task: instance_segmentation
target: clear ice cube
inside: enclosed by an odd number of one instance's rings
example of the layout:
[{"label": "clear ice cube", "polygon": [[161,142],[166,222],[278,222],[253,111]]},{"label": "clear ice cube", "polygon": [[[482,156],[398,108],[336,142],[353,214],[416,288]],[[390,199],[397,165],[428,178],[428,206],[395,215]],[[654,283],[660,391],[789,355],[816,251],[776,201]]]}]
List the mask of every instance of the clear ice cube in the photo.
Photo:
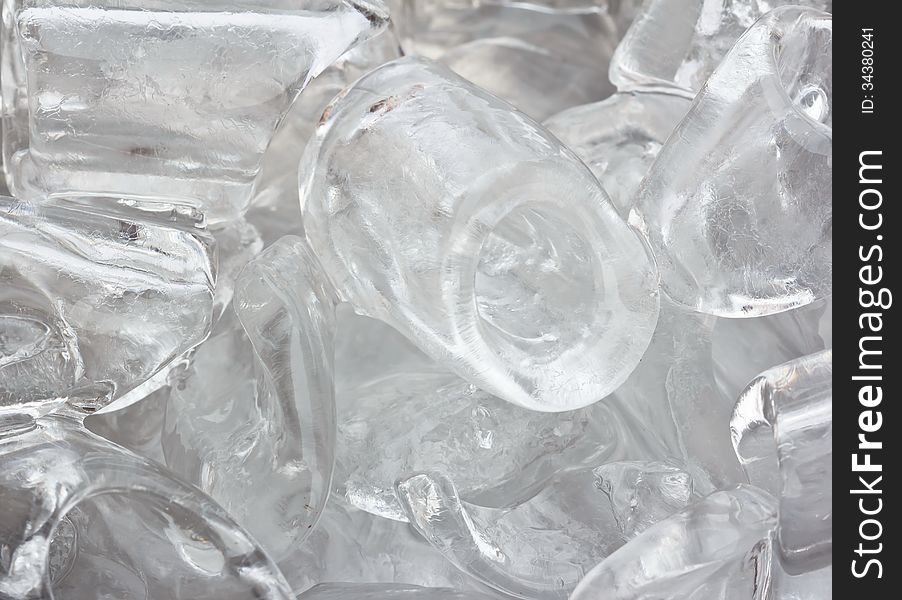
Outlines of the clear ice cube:
[{"label": "clear ice cube", "polygon": [[416,474],[398,483],[398,494],[413,526],[457,567],[488,586],[514,597],[556,600],[565,600],[588,569],[621,546],[626,539],[618,526],[611,503],[595,485],[591,468],[562,473],[551,479],[541,491],[528,501],[510,509],[487,509],[462,501],[453,482],[439,472]]},{"label": "clear ice cube", "polygon": [[340,293],[362,313],[388,322],[437,360],[484,390],[527,408],[546,411],[572,410],[592,403],[614,391],[636,366],[650,339],[659,309],[655,266],[640,240],[625,226],[594,177],[580,161],[535,122],[436,63],[410,58],[388,63],[363,77],[333,104],[305,154],[301,187],[306,234]]},{"label": "clear ice cube", "polygon": [[457,569],[407,524],[379,517],[351,507],[333,495],[316,527],[300,547],[300,572],[293,576],[300,580],[297,590],[305,590],[321,582],[367,583],[400,583],[433,588],[450,588],[478,592],[490,590]]},{"label": "clear ice cube", "polygon": [[245,267],[236,284],[234,306],[240,323],[224,319],[213,338],[200,347],[185,374],[174,383],[166,408],[162,448],[168,467],[212,496],[260,542],[294,585],[301,576],[299,547],[315,525],[329,497],[335,450],[335,414],[333,377],[334,297],[323,280],[317,261],[300,238],[287,236],[265,250]]},{"label": "clear ice cube", "polygon": [[152,598],[191,598],[215,600],[239,600],[250,597],[287,600],[294,596],[278,569],[257,544],[219,505],[192,486],[185,484],[158,465],[94,435],[69,416],[49,415],[35,420],[28,412],[0,412],[0,524],[0,598],[64,597],[111,597],[133,600]]},{"label": "clear ice cube", "polygon": [[[624,422],[616,412],[603,403],[564,413],[539,413],[507,403],[444,371],[406,372],[385,376],[339,393],[338,456],[336,466],[335,487],[351,505],[384,517],[407,521],[407,517],[396,496],[394,486],[396,479],[420,471],[440,471],[452,479],[463,499],[488,507],[512,507],[529,498],[559,471],[581,465],[595,464],[623,453],[622,446],[630,446],[632,424]],[[641,456],[636,447],[627,450]]]},{"label": "clear ice cube", "polygon": [[211,228],[210,233],[215,239],[218,256],[218,268],[214,299],[214,318],[219,319],[230,304],[234,293],[235,282],[244,266],[263,249],[263,242],[257,228],[244,219],[240,218]]},{"label": "clear ice cube", "polygon": [[831,295],[832,285],[832,20],[828,14],[793,6],[774,10],[748,30],[715,70],[683,121],[664,146],[639,190],[629,222],[649,238],[660,270],[663,290],[674,300],[697,311],[728,317],[751,317],[772,314],[811,303]]},{"label": "clear ice cube", "polygon": [[653,90],[692,98],[703,86],[708,77],[737,40],[768,9],[760,7],[757,0],[647,0],[616,50],[610,64],[609,75],[611,81],[620,91]]},{"label": "clear ice cube", "polygon": [[623,546],[588,573],[571,596],[571,600],[634,600],[638,598],[654,598],[658,600],[729,600],[735,598],[754,598],[757,590],[767,583],[764,578],[769,569],[770,556],[766,539],[776,520],[776,506],[772,497],[753,487],[741,486],[734,489],[715,492],[679,513],[659,522]]},{"label": "clear ice cube", "polygon": [[737,399],[749,382],[763,372],[776,365],[832,347],[831,324],[832,320],[832,299],[825,300],[778,314],[752,319],[739,319],[717,318],[712,333],[712,354],[718,386],[728,398]]},{"label": "clear ice cube", "polygon": [[753,484],[769,489],[780,498],[778,538],[781,558],[788,573],[795,574],[820,569],[832,563],[832,350],[826,350],[772,368],[753,380],[739,398],[730,425],[735,449]]},{"label": "clear ice cube", "polygon": [[379,0],[249,0],[245,1],[101,0],[7,0],[3,1],[2,70],[3,158],[9,186],[18,197],[32,197],[60,190],[152,195],[200,200],[211,223],[244,211],[250,198],[250,187],[274,130],[298,93],[348,48],[383,29],[389,17]]},{"label": "clear ice cube", "polygon": [[649,461],[616,461],[596,467],[593,472],[596,479],[596,486],[607,494],[611,502],[618,525],[626,537],[630,538],[643,531],[660,520],[688,507],[690,503],[697,499],[689,473],[677,466],[665,463]]},{"label": "clear ice cube", "polygon": [[211,329],[216,258],[212,239],[205,230],[201,216],[190,206],[130,198],[75,195],[50,197],[38,205],[0,197],[0,405],[38,402],[72,396],[70,404],[80,403],[85,412],[95,412],[116,399],[117,405],[129,402],[128,394],[175,359],[204,340]]},{"label": "clear ice cube", "polygon": [[438,60],[460,75],[510,103],[534,118],[543,119],[565,108],[606,98],[614,89],[604,74],[620,36],[617,22],[627,20],[627,11],[616,10],[616,6],[591,0],[535,0],[531,1],[493,0],[474,2],[454,0],[395,0],[390,5],[406,53]]},{"label": "clear ice cube", "polygon": [[350,49],[308,84],[281,122],[263,156],[260,169],[255,178],[252,201],[246,218],[258,229],[266,245],[285,235],[303,235],[298,194],[298,162],[305,146],[311,137],[326,108],[335,96],[369,70],[401,56],[399,42],[391,28]]}]

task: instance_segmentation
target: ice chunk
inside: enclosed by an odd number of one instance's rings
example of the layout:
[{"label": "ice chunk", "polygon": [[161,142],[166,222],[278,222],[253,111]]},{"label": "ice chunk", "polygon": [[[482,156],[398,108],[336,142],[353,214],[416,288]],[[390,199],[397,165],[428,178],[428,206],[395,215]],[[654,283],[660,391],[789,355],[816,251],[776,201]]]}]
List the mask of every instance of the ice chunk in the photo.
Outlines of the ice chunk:
[{"label": "ice chunk", "polygon": [[702,87],[708,77],[737,40],[768,8],[759,6],[758,0],[647,0],[616,50],[610,64],[609,75],[611,81],[620,91],[653,90],[692,98]]},{"label": "ice chunk", "polygon": [[298,589],[303,590],[322,582],[404,584],[434,588],[448,588],[478,592],[488,589],[458,570],[407,524],[379,517],[350,507],[333,495],[316,527],[300,548],[300,571],[295,577],[299,579]]},{"label": "ice chunk", "polygon": [[298,162],[305,146],[311,137],[326,108],[335,96],[369,70],[401,56],[399,42],[390,28],[375,37],[349,50],[310,83],[292,106],[281,123],[263,157],[261,166],[254,183],[253,197],[247,218],[260,232],[267,245],[284,235],[303,235],[298,194]]},{"label": "ice chunk", "polygon": [[751,380],[775,365],[821,351],[832,346],[831,326],[832,322],[832,299],[828,299],[774,315],[750,319],[717,318],[712,333],[712,354],[718,386],[728,398],[737,398]]},{"label": "ice chunk", "polygon": [[639,367],[623,386],[612,397],[623,410],[632,413],[638,423],[653,424],[650,432],[663,446],[663,456],[686,467],[700,493],[706,495],[712,491],[747,481],[733,452],[728,426],[735,399],[722,393],[715,380],[711,340],[711,331],[717,319],[690,311],[663,297],[658,325],[649,349]]},{"label": "ice chunk", "polygon": [[755,24],[737,43],[709,79],[684,120],[664,146],[639,190],[629,222],[648,237],[655,253],[664,291],[674,300],[701,312],[729,317],[751,317],[772,314],[811,303],[830,295],[832,288],[832,67],[832,28],[830,15],[809,9],[788,7],[774,10]]},{"label": "ice chunk", "polygon": [[627,538],[633,537],[655,523],[688,506],[692,501],[697,500],[689,473],[674,465],[658,462],[616,461],[597,467],[593,472],[596,479],[596,486],[607,494],[611,502],[618,525]]},{"label": "ice chunk", "polygon": [[267,555],[222,508],[196,489],[174,478],[168,471],[83,429],[77,419],[55,414],[36,419],[27,413],[0,412],[0,506],[4,507],[0,518],[0,596],[17,600],[35,597],[197,598],[215,600],[239,600],[250,597],[286,600],[293,597],[287,583]]},{"label": "ice chunk", "polygon": [[301,191],[307,235],[341,294],[360,312],[386,321],[410,338],[428,354],[484,390],[521,406],[544,411],[572,410],[597,401],[616,389],[636,366],[649,341],[657,317],[658,301],[655,267],[642,244],[624,224],[591,174],[575,156],[534,122],[439,65],[420,59],[400,59],[370,72],[335,102],[305,154]]},{"label": "ice chunk", "polygon": [[[581,472],[582,485],[572,486],[572,480],[559,486],[557,491],[577,499],[578,511],[568,513],[559,498],[547,498],[552,492],[512,511],[485,511],[461,501],[453,482],[439,473],[418,474],[398,484],[398,492],[412,525],[456,566],[484,584],[516,597],[565,599],[589,566],[614,550],[624,541],[610,508],[600,491],[594,488],[590,474]],[[581,492],[589,494],[589,503]]]},{"label": "ice chunk", "polygon": [[407,54],[421,55],[444,63],[460,75],[512,104],[534,118],[542,119],[571,106],[602,100],[611,94],[613,87],[604,75],[620,36],[617,20],[626,21],[628,10],[620,11],[614,6],[592,0],[535,0],[527,2],[504,0],[465,2],[450,0],[394,0],[392,14]]},{"label": "ice chunk", "polygon": [[767,540],[768,550],[772,557],[767,576],[770,584],[762,590],[762,598],[777,600],[819,600],[832,598],[832,564],[808,572],[793,574],[786,571],[784,562],[779,552],[774,550],[778,544],[776,531],[772,531]]},{"label": "ice chunk", "polygon": [[642,442],[634,442],[632,429],[638,429],[602,402],[587,408],[561,413],[540,413],[506,403],[447,372],[405,372],[386,376],[339,394],[339,450],[336,468],[336,487],[351,505],[387,518],[408,520],[394,492],[396,479],[417,472],[438,470],[453,480],[463,499],[487,507],[503,508],[517,505],[530,497],[559,471],[599,462],[628,453],[642,457]]},{"label": "ice chunk", "polygon": [[243,267],[263,249],[263,243],[259,234],[255,227],[242,218],[234,220],[212,228],[211,233],[216,241],[219,263],[214,299],[214,317],[218,319],[230,304],[234,293],[235,281]]},{"label": "ice chunk", "polygon": [[37,205],[0,197],[0,405],[37,402],[70,396],[70,405],[79,405],[87,414],[99,410],[117,398],[117,406],[130,402],[129,393],[173,360],[205,339],[211,327],[215,261],[212,238],[205,232],[202,217],[189,206],[138,199],[90,196],[52,197]]},{"label": "ice chunk", "polygon": [[808,7],[827,12],[832,14],[833,0],[757,0],[759,7],[765,11],[781,6],[794,5]]},{"label": "ice chunk", "polygon": [[769,570],[770,558],[766,541],[769,531],[775,524],[775,502],[769,495],[754,488],[741,486],[735,489],[715,492],[683,511],[651,527],[622,547],[589,572],[573,593],[571,600],[635,600],[639,598],[654,598],[658,600],[728,600],[734,598],[752,598],[767,582],[762,579]]},{"label": "ice chunk", "polygon": [[318,263],[300,238],[287,236],[271,246],[247,265],[237,281],[234,304],[240,323],[223,321],[216,335],[200,348],[185,376],[175,383],[166,409],[163,449],[168,467],[211,495],[251,532],[293,582],[298,575],[298,546],[312,530],[327,501],[334,460],[335,424],[333,372],[334,296],[322,278]]},{"label": "ice chunk", "polygon": [[[522,598],[565,599],[590,567],[622,546],[628,537],[621,531],[611,503],[602,491],[596,487],[591,468],[561,473],[549,480],[543,489],[528,501],[509,509],[488,509],[462,501],[453,482],[440,473],[421,473],[399,482],[398,493],[412,525],[456,566],[485,584],[511,596]],[[653,494],[664,492],[658,488]]]},{"label": "ice chunk", "polygon": [[779,549],[787,571],[796,574],[821,568],[832,562],[832,349],[776,366],[763,373],[751,383],[738,400],[730,426],[737,455],[747,470],[751,482],[771,490],[780,497]]},{"label": "ice chunk", "polygon": [[626,218],[634,200],[635,193],[667,138],[689,109],[690,101],[680,96],[669,94],[632,92],[616,94],[604,101],[568,109],[546,120],[544,125],[578,155],[594,173],[609,194],[619,213]]},{"label": "ice chunk", "polygon": [[775,600],[821,600],[833,598],[832,591],[833,571],[831,565],[820,569],[797,575],[792,575],[784,571],[772,571],[772,587]]},{"label": "ice chunk", "polygon": [[377,0],[251,0],[247,1],[105,0],[78,1],[10,0],[3,3],[3,156],[10,189],[19,197],[28,197],[64,189],[199,199],[212,223],[245,210],[259,162],[281,118],[305,85],[353,45],[380,31],[388,21],[387,9]]},{"label": "ice chunk", "polygon": [[[138,454],[161,464],[165,464],[162,446],[162,437],[167,403],[169,402],[171,390],[169,385],[163,385],[138,401],[123,408],[109,412],[96,413],[85,418],[84,424],[90,431]],[[182,361],[169,375],[182,369],[188,361]]]},{"label": "ice chunk", "polygon": [[337,399],[346,406],[348,411],[353,411],[351,405],[343,402],[357,403],[357,399],[352,394],[352,390],[405,374],[448,373],[433,360],[424,354],[411,342],[397,331],[381,321],[357,314],[349,304],[343,303],[337,307],[336,314],[337,331],[335,364]]}]

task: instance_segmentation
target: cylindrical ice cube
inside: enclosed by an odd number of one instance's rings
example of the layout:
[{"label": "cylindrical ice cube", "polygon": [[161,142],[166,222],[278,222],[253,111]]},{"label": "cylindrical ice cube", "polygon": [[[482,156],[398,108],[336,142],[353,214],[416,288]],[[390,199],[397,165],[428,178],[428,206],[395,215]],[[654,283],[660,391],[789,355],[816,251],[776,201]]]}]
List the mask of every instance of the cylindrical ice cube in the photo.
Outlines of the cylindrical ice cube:
[{"label": "cylindrical ice cube", "polygon": [[648,345],[658,314],[657,273],[645,247],[618,215],[595,178],[572,153],[534,121],[434,62],[410,58],[393,61],[363,77],[329,108],[303,159],[301,192],[306,234],[341,294],[361,312],[392,324],[429,354],[453,368],[467,380],[504,399],[535,410],[560,411],[583,407],[611,393],[633,370]]},{"label": "cylindrical ice cube", "polygon": [[831,294],[832,277],[832,24],[828,14],[805,8],[785,7],[771,12],[748,30],[713,73],[687,115],[665,145],[640,188],[629,221],[650,239],[661,274],[663,289],[673,300],[699,311],[726,317],[750,317],[772,314],[810,303]]}]

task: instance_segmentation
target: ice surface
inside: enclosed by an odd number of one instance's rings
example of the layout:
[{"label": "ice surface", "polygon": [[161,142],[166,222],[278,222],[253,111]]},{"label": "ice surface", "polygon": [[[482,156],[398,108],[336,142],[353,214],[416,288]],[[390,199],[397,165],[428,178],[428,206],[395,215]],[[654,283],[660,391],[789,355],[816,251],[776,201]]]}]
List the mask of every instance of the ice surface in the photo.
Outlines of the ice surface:
[{"label": "ice surface", "polygon": [[335,359],[337,401],[352,414],[359,400],[351,393],[356,389],[406,374],[418,375],[448,373],[441,366],[418,349],[415,345],[396,330],[381,321],[357,314],[349,304],[341,303],[336,310],[337,332]]},{"label": "ice surface", "polygon": [[[85,418],[84,424],[90,431],[134,452],[139,455],[164,465],[165,463],[162,446],[162,438],[166,408],[171,392],[169,385],[163,385],[139,401],[120,409],[109,412],[96,413]],[[179,371],[185,366],[182,361],[173,371]]]},{"label": "ice surface", "polygon": [[454,0],[396,0],[390,4],[406,53],[438,60],[472,82],[507,101],[534,118],[543,119],[565,108],[600,100],[610,95],[614,88],[604,75],[620,35],[617,25],[628,22],[629,2],[620,11],[615,3],[580,0],[563,2],[542,0],[526,2],[505,0],[493,0],[473,2]]},{"label": "ice surface", "polygon": [[331,583],[318,585],[300,596],[298,600],[392,600],[396,599],[407,600],[482,600],[492,598],[479,593],[465,592],[448,588],[426,588],[418,586],[391,584],[347,584]]},{"label": "ice surface", "polygon": [[3,157],[9,185],[16,195],[33,196],[60,190],[159,195],[200,200],[212,222],[245,210],[260,160],[280,119],[306,84],[354,44],[380,31],[388,21],[387,11],[378,0],[362,2],[338,0],[207,2],[116,0],[8,0],[3,2]]},{"label": "ice surface", "polygon": [[654,265],[640,241],[628,230],[587,168],[534,122],[440,66],[422,59],[400,59],[370,72],[335,102],[305,154],[301,189],[306,233],[339,291],[360,312],[392,324],[430,355],[482,389],[524,407],[547,411],[573,410],[603,398],[624,381],[646,348],[657,316],[658,302]]},{"label": "ice surface", "polygon": [[263,249],[263,242],[256,227],[243,219],[237,219],[228,223],[213,227],[210,232],[215,239],[218,257],[218,269],[214,300],[214,317],[218,319],[230,304],[234,293],[235,280],[246,264]]},{"label": "ice surface", "polygon": [[786,7],[772,11],[745,34],[711,76],[686,117],[662,149],[639,191],[629,222],[649,238],[660,269],[663,289],[673,300],[702,312],[729,317],[749,317],[773,314],[829,297],[832,287],[832,119],[830,106],[832,90],[832,28],[830,15],[804,8]]},{"label": "ice surface", "polygon": [[761,578],[768,568],[770,558],[766,541],[769,531],[775,524],[775,502],[769,495],[751,487],[741,487],[734,489],[715,492],[683,511],[651,527],[622,547],[596,567],[585,577],[571,596],[571,600],[635,600],[639,598],[654,598],[658,600],[729,600],[735,598],[753,598],[764,582]]},{"label": "ice surface", "polygon": [[71,396],[70,402],[90,414],[117,399],[125,403],[127,394],[169,363],[205,339],[211,328],[215,260],[212,239],[205,231],[201,215],[189,206],[138,199],[81,195],[50,198],[38,205],[0,197],[0,405],[41,402]]},{"label": "ice surface", "polygon": [[332,292],[324,285],[318,263],[301,239],[288,236],[275,243],[248,264],[237,281],[234,306],[241,324],[222,320],[215,336],[199,349],[185,375],[174,384],[167,405],[162,445],[167,467],[210,494],[259,540],[294,585],[298,572],[298,545],[309,535],[327,501],[334,460],[335,428],[334,388],[332,367],[335,329]]},{"label": "ice surface", "polygon": [[828,299],[796,309],[769,316],[752,319],[716,319],[712,333],[712,353],[717,384],[727,398],[736,399],[751,380],[763,372],[779,364],[832,347],[832,300]]},{"label": "ice surface", "polygon": [[482,506],[503,508],[517,505],[531,496],[559,471],[594,464],[627,452],[643,457],[642,441],[634,442],[633,425],[603,403],[564,413],[538,413],[507,403],[446,372],[430,371],[392,374],[339,393],[339,450],[336,468],[336,488],[351,505],[384,517],[407,521],[407,516],[395,495],[394,485],[397,479],[419,471],[440,471],[453,480],[462,498]]},{"label": "ice surface", "polygon": [[222,600],[252,598],[291,599],[290,589],[275,565],[227,513],[195,488],[182,483],[164,469],[83,429],[77,419],[53,414],[35,420],[29,413],[5,411],[0,414],[0,500],[0,596],[6,598],[47,597],[113,597],[128,600],[175,597]]},{"label": "ice surface", "polygon": [[804,6],[827,12],[832,14],[833,0],[757,0],[759,6],[761,10],[766,11],[781,6]]},{"label": "ice surface", "polygon": [[657,328],[648,351],[636,371],[612,396],[624,410],[632,413],[637,423],[654,423],[649,436],[663,446],[658,455],[686,465],[700,493],[707,494],[714,490],[746,482],[746,478],[732,449],[731,438],[727,427],[736,397],[723,395],[716,382],[711,333],[717,319],[679,307],[664,297]]},{"label": "ice surface", "polygon": [[22,200],[0,200],[0,598],[242,599],[802,600],[832,597],[832,302],[830,293],[832,117],[830,16],[791,4],[831,8],[828,0],[393,0],[393,25],[381,0],[5,0],[0,35],[0,126],[6,175]]},{"label": "ice surface", "polygon": [[379,517],[350,507],[333,495],[315,529],[299,549],[301,559],[299,573],[292,575],[300,581],[296,589],[305,590],[317,584],[327,582],[364,583],[395,583],[438,588],[452,588],[465,591],[486,592],[487,588],[457,569],[407,524]]},{"label": "ice surface", "polygon": [[779,549],[787,571],[797,574],[825,567],[832,561],[832,349],[773,367],[751,382],[739,399],[730,425],[736,452],[748,472],[752,483],[772,490],[780,499]]},{"label": "ice surface", "polygon": [[508,510],[481,508],[462,501],[452,481],[438,472],[417,474],[398,483],[398,493],[412,525],[456,566],[483,583],[508,595],[520,598],[565,599],[588,569],[622,545],[626,539],[618,526],[611,504],[604,493],[595,486],[591,469],[585,469],[561,474],[551,480],[542,491],[527,502]]},{"label": "ice surface", "polygon": [[393,30],[389,29],[348,51],[308,84],[282,121],[263,157],[261,166],[254,183],[253,199],[247,217],[260,232],[267,245],[284,235],[303,235],[298,194],[298,162],[305,146],[311,137],[326,108],[335,96],[369,70],[401,56],[398,42]]},{"label": "ice surface", "polygon": [[546,120],[544,125],[579,156],[594,173],[610,196],[619,213],[626,218],[632,205],[637,189],[667,138],[687,112],[691,104],[689,100],[680,96],[669,94],[632,92],[616,94],[601,102],[570,108]]},{"label": "ice surface", "polygon": [[833,598],[832,592],[833,570],[831,565],[818,570],[796,575],[791,575],[782,570],[778,563],[771,572],[771,587],[775,600],[821,600]]},{"label": "ice surface", "polygon": [[693,500],[697,500],[690,475],[678,466],[657,462],[617,461],[598,466],[593,472],[596,479],[596,486],[607,494],[610,499],[618,525],[628,539],[641,532],[650,526],[676,512],[686,508]]},{"label": "ice surface", "polygon": [[701,88],[709,76],[741,35],[769,9],[755,0],[647,0],[611,59],[609,78],[620,91],[655,90],[692,98]]}]

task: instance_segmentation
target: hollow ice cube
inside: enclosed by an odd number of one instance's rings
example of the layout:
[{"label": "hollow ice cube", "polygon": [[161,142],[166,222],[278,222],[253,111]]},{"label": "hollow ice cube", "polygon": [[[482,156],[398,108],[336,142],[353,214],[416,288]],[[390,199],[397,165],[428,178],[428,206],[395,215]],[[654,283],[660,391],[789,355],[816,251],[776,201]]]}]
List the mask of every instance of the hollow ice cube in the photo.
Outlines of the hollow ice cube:
[{"label": "hollow ice cube", "polygon": [[560,411],[583,407],[608,395],[628,376],[647,347],[658,313],[657,279],[654,264],[643,245],[618,216],[597,181],[577,158],[533,121],[438,64],[421,59],[399,59],[369,73],[335,101],[305,154],[301,192],[307,236],[340,294],[360,312],[390,323],[433,357],[478,386],[506,400],[537,410]]},{"label": "hollow ice cube", "polygon": [[746,32],[713,73],[684,120],[668,140],[639,189],[629,222],[649,238],[660,270],[663,290],[674,300],[697,311],[728,317],[752,317],[777,313],[827,297],[832,292],[832,68],[832,20],[828,14],[805,8],[785,7],[770,12]]}]

